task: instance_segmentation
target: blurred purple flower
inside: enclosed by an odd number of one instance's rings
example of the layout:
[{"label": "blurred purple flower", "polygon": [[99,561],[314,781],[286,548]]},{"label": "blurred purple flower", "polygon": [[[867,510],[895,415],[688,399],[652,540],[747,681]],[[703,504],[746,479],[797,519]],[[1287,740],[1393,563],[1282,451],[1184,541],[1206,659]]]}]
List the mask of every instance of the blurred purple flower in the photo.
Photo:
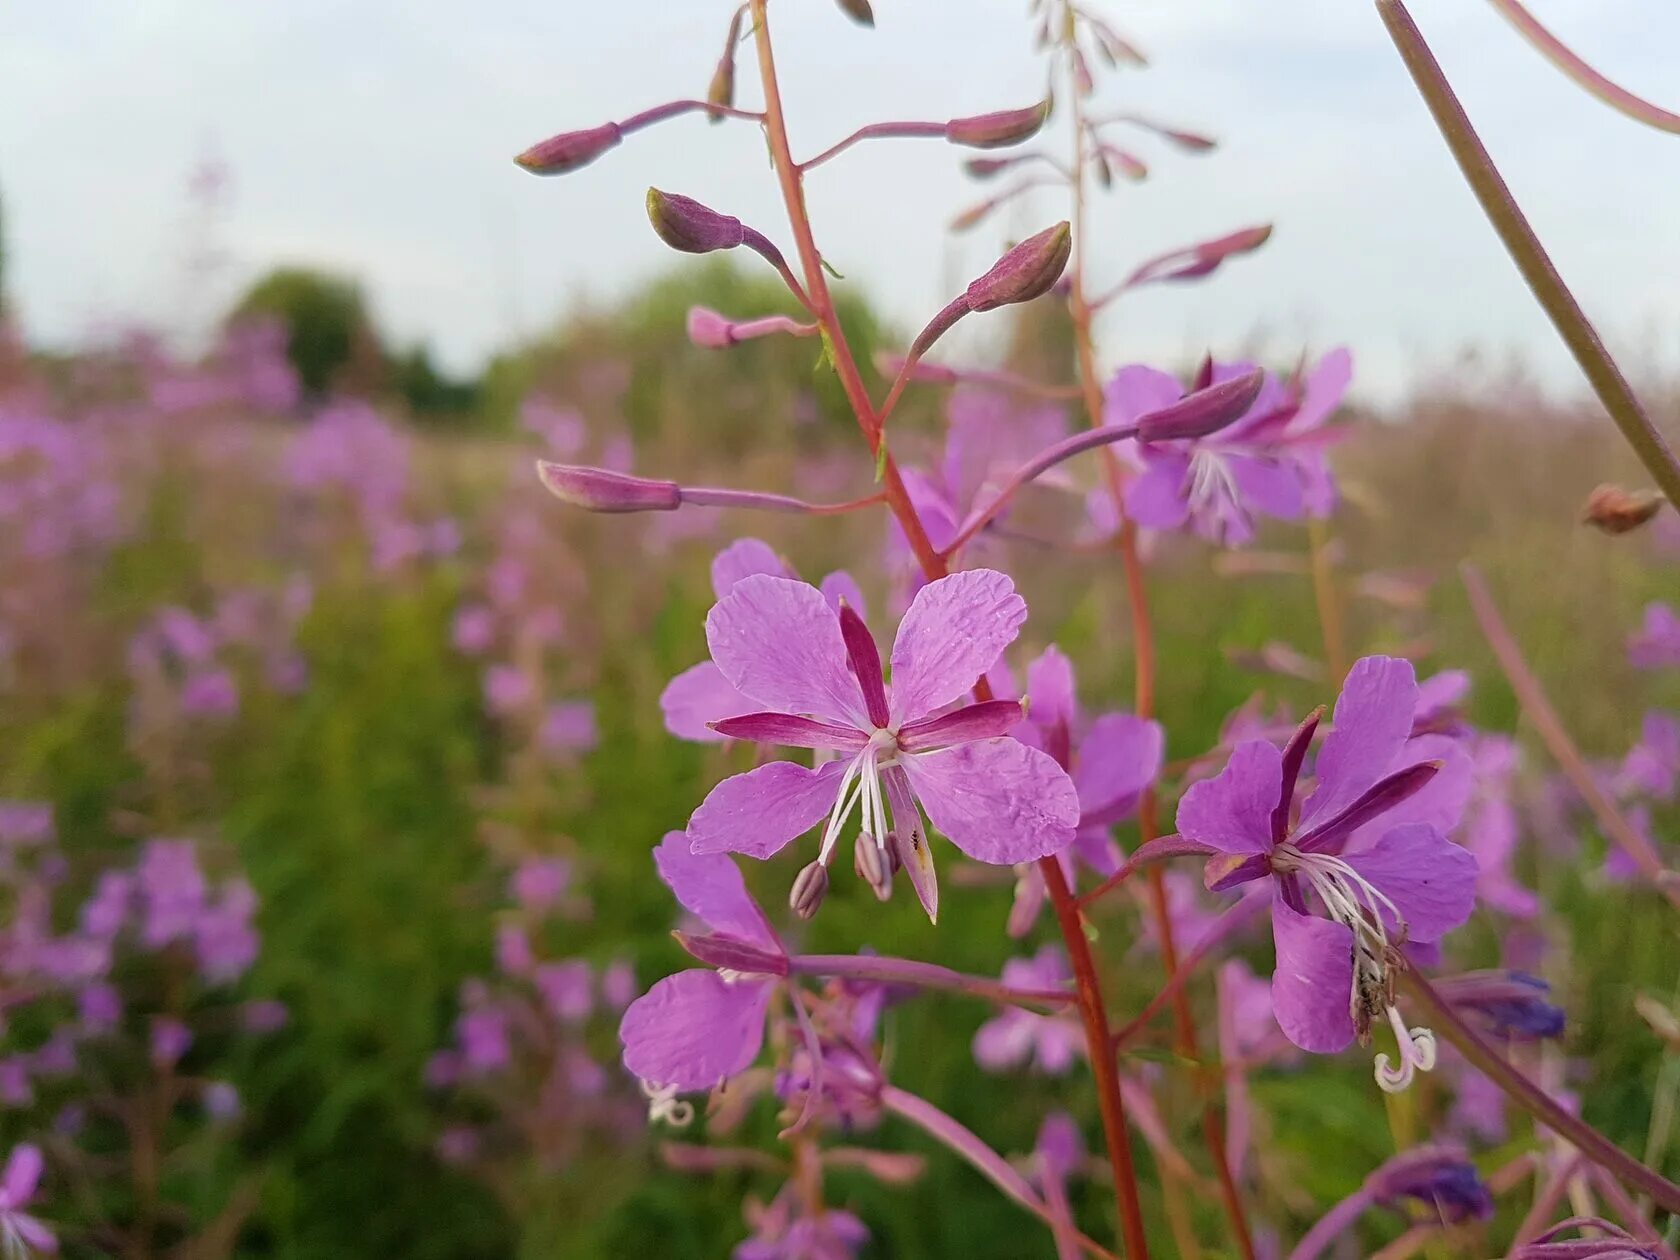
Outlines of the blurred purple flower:
[{"label": "blurred purple flower", "polygon": [[[1081,1027],[1064,1015],[1045,1015],[1010,1005],[980,1027],[974,1036],[973,1051],[976,1062],[987,1071],[998,1072],[1029,1066],[1049,1075],[1061,1075],[1070,1069],[1085,1044]],[[1032,958],[1007,960],[1001,975],[1002,983],[1019,988],[1048,989],[1065,987],[1069,977],[1065,956],[1059,946],[1047,945]]]},{"label": "blurred purple flower", "polygon": [[549,909],[557,903],[570,884],[572,872],[570,863],[561,858],[534,857],[523,860],[514,871],[510,879],[510,890],[514,899],[524,908],[540,911]]},{"label": "blurred purple flower", "polygon": [[1680,666],[1680,616],[1669,604],[1654,602],[1645,607],[1642,628],[1629,639],[1628,650],[1629,660],[1635,667],[1649,669]]},{"label": "blurred purple flower", "polygon": [[150,1032],[150,1055],[152,1063],[161,1069],[173,1068],[187,1052],[194,1040],[191,1030],[181,1020],[168,1016],[154,1016],[151,1021]]},{"label": "blurred purple flower", "polygon": [[22,1210],[34,1197],[43,1169],[43,1160],[39,1148],[28,1143],[13,1148],[0,1175],[0,1252],[26,1254],[30,1251],[46,1254],[58,1252],[57,1238],[41,1221]]}]

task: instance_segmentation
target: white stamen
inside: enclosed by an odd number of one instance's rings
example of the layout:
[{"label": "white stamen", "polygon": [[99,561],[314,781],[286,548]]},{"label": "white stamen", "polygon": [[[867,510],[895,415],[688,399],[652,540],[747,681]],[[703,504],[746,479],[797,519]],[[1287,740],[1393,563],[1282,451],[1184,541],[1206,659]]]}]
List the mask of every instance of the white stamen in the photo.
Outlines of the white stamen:
[{"label": "white stamen", "polygon": [[650,1124],[662,1121],[674,1128],[686,1128],[694,1119],[694,1108],[688,1101],[676,1099],[677,1087],[673,1085],[657,1085],[643,1079],[640,1083],[641,1091],[648,1100],[648,1118]]}]

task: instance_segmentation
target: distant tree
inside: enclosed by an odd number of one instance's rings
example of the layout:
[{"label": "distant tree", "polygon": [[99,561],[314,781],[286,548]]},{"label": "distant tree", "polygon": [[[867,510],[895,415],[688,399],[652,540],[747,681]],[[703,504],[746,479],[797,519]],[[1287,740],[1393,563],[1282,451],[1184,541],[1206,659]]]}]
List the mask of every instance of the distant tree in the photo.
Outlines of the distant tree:
[{"label": "distant tree", "polygon": [[433,361],[429,347],[422,343],[394,356],[390,362],[390,383],[417,419],[461,418],[477,406],[478,388],[476,381],[455,379],[440,371]]},{"label": "distant tree", "polygon": [[370,348],[379,346],[359,285],[350,279],[303,267],[283,267],[270,272],[252,286],[229,313],[229,323],[255,314],[278,318],[288,330],[288,356],[306,392],[318,396],[326,393],[353,358],[365,357]]}]

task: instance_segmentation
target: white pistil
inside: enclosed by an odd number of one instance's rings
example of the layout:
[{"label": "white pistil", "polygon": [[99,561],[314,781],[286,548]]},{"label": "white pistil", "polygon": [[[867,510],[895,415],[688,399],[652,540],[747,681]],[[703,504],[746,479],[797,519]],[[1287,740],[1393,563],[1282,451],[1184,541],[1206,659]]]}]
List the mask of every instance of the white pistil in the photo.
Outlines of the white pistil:
[{"label": "white pistil", "polygon": [[1374,1074],[1376,1082],[1384,1092],[1393,1093],[1401,1092],[1410,1086],[1417,1072],[1430,1072],[1437,1062],[1437,1045],[1432,1031],[1426,1028],[1408,1029],[1394,1005],[1387,1005],[1387,1015],[1396,1038],[1400,1056],[1399,1068],[1391,1068],[1389,1056],[1383,1052],[1375,1057]]},{"label": "white pistil", "polygon": [[824,830],[818,860],[825,866],[830,864],[841,833],[851,816],[854,806],[859,807],[862,829],[880,837],[888,833],[885,800],[879,776],[881,770],[897,762],[897,735],[884,728],[876,728],[866,746],[856,755],[843,773],[835,803]]},{"label": "white pistil", "polygon": [[643,1079],[640,1083],[641,1091],[648,1100],[648,1118],[650,1124],[662,1121],[674,1128],[686,1128],[694,1119],[694,1108],[690,1102],[676,1098],[678,1088],[674,1085],[657,1085]]}]

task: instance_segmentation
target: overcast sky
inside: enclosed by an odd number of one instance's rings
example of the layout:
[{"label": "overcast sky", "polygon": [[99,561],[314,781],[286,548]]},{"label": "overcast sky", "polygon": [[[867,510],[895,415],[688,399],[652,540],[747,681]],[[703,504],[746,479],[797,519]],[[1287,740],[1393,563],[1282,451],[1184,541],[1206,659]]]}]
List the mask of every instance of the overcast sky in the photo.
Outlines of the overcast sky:
[{"label": "overcast sky", "polygon": [[[550,323],[580,298],[609,299],[673,261],[647,229],[640,205],[647,184],[687,193],[787,240],[756,129],[687,118],[643,134],[576,176],[540,181],[514,168],[509,156],[541,137],[705,90],[731,0],[284,0],[270,5],[207,0],[81,0],[68,4],[0,4],[0,169],[11,288],[33,338],[62,344],[113,316],[184,327],[277,261],[318,263],[358,275],[393,337],[428,340],[457,368]],[[1219,135],[1221,152],[1193,159],[1138,141],[1155,174],[1103,202],[1091,222],[1099,274],[1115,275],[1145,255],[1259,220],[1278,224],[1267,250],[1200,288],[1142,293],[1104,323],[1109,361],[1234,350],[1259,334],[1279,357],[1344,341],[1354,347],[1366,396],[1386,397],[1467,345],[1524,356],[1548,382],[1574,388],[1569,362],[1464,188],[1369,4],[1350,0],[1113,0],[1101,7],[1154,58],[1151,69],[1109,79],[1103,100]],[[1634,361],[1680,359],[1680,139],[1641,129],[1578,92],[1513,35],[1488,5],[1461,0],[1414,0],[1414,12],[1559,266],[1608,337]],[[824,0],[778,0],[773,9],[796,147],[809,153],[871,119],[945,117],[1028,103],[1042,90],[1022,0],[875,0],[879,28],[861,31]],[[960,151],[928,140],[878,145],[811,175],[812,213],[827,256],[903,325],[916,326],[1007,242],[1066,213],[1050,194],[952,244],[942,224],[976,195],[959,174]],[[1655,98],[1680,96],[1680,6],[1655,0],[1530,0],[1535,12],[1605,71]],[[208,295],[181,279],[192,231],[187,175],[208,152],[227,161],[233,184],[216,232],[228,259]]]}]

